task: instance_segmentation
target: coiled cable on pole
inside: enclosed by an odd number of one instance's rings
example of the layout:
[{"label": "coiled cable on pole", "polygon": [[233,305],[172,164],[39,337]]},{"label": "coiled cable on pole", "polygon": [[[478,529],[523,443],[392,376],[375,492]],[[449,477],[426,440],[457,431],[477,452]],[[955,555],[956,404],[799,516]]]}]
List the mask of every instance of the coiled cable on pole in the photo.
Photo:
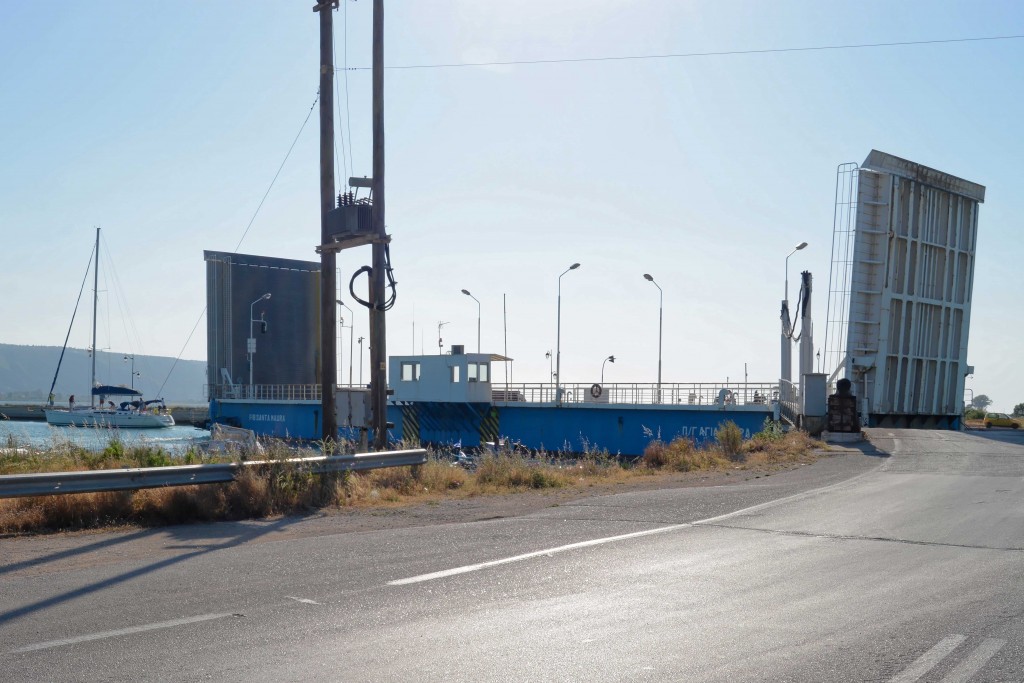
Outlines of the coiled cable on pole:
[{"label": "coiled cable on pole", "polygon": [[[393,269],[391,265],[390,252],[390,245],[385,244],[384,248],[385,264],[385,276],[387,280],[386,286],[390,293],[385,302],[380,306],[376,308],[381,311],[388,311],[394,306],[397,296],[396,281],[393,274]],[[361,274],[366,273],[368,278],[373,276],[373,267],[365,265],[355,271],[350,280],[349,289],[350,294],[353,299],[366,308],[374,308],[374,304],[361,298],[355,293],[354,286],[355,281]]]}]

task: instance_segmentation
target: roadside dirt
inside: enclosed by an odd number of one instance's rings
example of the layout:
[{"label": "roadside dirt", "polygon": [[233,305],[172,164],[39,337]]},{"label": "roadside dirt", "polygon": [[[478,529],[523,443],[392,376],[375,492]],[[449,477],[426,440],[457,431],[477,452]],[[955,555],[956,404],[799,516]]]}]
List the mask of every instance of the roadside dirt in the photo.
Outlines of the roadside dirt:
[{"label": "roadside dirt", "polygon": [[[336,533],[369,531],[417,526],[470,522],[519,516],[582,499],[628,492],[691,487],[720,486],[759,478],[802,467],[810,463],[787,463],[778,465],[752,466],[737,465],[734,469],[725,471],[702,471],[682,473],[661,473],[609,483],[596,483],[559,489],[531,490],[513,493],[479,495],[463,498],[440,497],[426,502],[400,503],[368,507],[332,508],[319,511],[316,516],[329,520]],[[813,459],[834,455],[833,451],[821,451],[814,454]]]}]

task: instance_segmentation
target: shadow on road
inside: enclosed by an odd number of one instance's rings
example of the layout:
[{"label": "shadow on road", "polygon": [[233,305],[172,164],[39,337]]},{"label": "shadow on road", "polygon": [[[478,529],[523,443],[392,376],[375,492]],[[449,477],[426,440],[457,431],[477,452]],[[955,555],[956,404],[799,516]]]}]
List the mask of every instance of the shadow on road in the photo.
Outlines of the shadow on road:
[{"label": "shadow on road", "polygon": [[34,558],[20,562],[0,566],[0,576],[26,568],[39,566],[76,556],[82,555],[121,544],[133,541],[153,532],[153,530],[143,529],[137,531],[102,540],[83,546],[55,552],[45,556]]},{"label": "shadow on road", "polygon": [[[99,591],[124,583],[133,579],[192,559],[210,553],[244,544],[276,531],[280,531],[302,518],[297,516],[290,516],[268,523],[251,524],[241,523],[220,523],[199,528],[187,526],[166,527],[152,530],[144,530],[70,550],[58,552],[45,557],[3,567],[1,571],[8,572],[21,567],[34,566],[64,558],[103,550],[117,544],[139,539],[146,535],[169,534],[176,537],[179,542],[191,541],[191,545],[179,546],[164,546],[165,549],[196,548],[194,551],[162,559],[108,578],[0,613],[0,626],[20,617]],[[235,531],[225,536],[225,530],[233,527]],[[195,542],[212,541],[209,545]]]},{"label": "shadow on road", "polygon": [[858,451],[867,456],[873,457],[886,458],[891,457],[890,453],[879,448],[866,438],[859,442],[850,443],[834,444],[846,449]]},{"label": "shadow on road", "polygon": [[964,433],[970,436],[999,442],[1014,445],[1024,445],[1024,430],[1001,427],[995,427],[991,428],[969,428],[964,430]]}]

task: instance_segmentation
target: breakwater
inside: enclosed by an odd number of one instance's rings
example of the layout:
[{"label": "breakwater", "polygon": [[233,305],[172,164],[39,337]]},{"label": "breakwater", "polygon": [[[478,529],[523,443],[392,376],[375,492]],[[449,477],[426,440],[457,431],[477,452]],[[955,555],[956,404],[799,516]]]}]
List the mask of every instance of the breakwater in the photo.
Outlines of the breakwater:
[{"label": "breakwater", "polygon": [[[42,404],[32,404],[11,402],[9,403],[0,403],[0,420],[46,421]],[[209,405],[202,405],[168,406],[176,424],[199,426],[206,425],[209,419]]]}]

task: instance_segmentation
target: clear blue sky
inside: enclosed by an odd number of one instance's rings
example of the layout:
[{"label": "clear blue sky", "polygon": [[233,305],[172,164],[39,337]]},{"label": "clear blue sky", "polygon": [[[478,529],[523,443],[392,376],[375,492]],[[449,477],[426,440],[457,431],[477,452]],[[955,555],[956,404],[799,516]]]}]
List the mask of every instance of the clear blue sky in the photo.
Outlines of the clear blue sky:
[{"label": "clear blue sky", "polygon": [[[508,354],[515,358],[514,381],[547,381],[546,351],[555,347],[557,277],[574,260],[584,265],[563,278],[562,373],[566,382],[596,382],[603,357],[617,355],[606,371],[607,382],[654,382],[657,370],[658,291],[641,276],[652,272],[665,295],[664,376],[666,382],[741,380],[746,362],[752,382],[778,377],[778,311],[785,255],[800,240],[811,246],[790,259],[791,292],[803,268],[815,274],[817,347],[823,347],[836,166],[879,149],[986,185],[988,202],[982,205],[969,359],[978,369],[968,385],[1006,411],[1024,400],[1021,219],[1024,214],[1021,76],[1024,39],[923,46],[635,61],[388,71],[386,78],[388,221],[400,298],[389,319],[389,353],[437,352],[437,321],[450,321],[443,338],[475,349],[476,305],[459,291],[466,287],[482,301],[484,351],[503,351],[502,294],[508,297]],[[185,344],[205,305],[203,249],[233,251],[312,104],[317,90],[318,22],[309,2],[109,2],[0,4],[0,237],[1,342],[48,345],[62,342],[97,224],[103,229],[136,333],[120,334],[120,322],[108,323],[110,349],[205,359],[205,321]],[[1024,7],[1014,2],[644,0],[390,1],[386,10],[386,63],[396,65],[702,52],[1024,34]],[[317,119],[314,114],[239,251],[312,260],[319,233]],[[369,71],[348,71],[349,112],[341,79],[341,122],[355,175],[371,174]],[[347,2],[347,51],[342,12],[336,15],[339,59],[346,50],[350,66],[368,66],[371,2]],[[369,260],[368,247],[339,257],[341,280]],[[71,336],[74,347],[89,344],[85,324]],[[366,317],[358,318],[355,336],[366,334]]]}]

